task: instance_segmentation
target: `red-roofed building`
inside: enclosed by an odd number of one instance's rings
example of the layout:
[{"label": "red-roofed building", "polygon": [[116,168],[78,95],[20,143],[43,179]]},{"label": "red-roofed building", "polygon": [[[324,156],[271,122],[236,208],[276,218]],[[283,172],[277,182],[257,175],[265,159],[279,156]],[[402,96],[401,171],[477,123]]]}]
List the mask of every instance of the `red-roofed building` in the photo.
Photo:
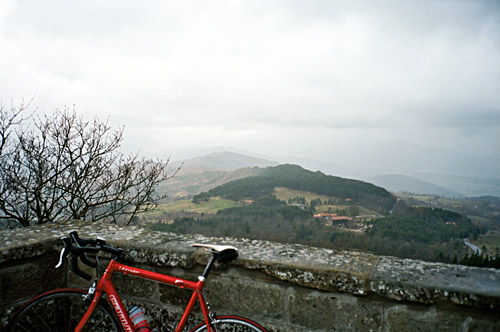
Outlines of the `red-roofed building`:
[{"label": "red-roofed building", "polygon": [[316,214],[312,217],[320,219],[331,220],[332,218],[337,216],[337,214],[331,213],[318,213],[320,214]]},{"label": "red-roofed building", "polygon": [[332,225],[347,224],[350,220],[351,222],[352,218],[345,216],[336,216],[331,218],[332,222]]}]

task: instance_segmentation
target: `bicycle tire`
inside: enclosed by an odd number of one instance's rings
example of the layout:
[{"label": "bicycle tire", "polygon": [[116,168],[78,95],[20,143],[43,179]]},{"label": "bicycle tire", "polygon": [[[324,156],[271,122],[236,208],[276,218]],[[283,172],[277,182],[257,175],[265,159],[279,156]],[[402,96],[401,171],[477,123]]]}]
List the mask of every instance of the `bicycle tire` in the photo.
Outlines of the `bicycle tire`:
[{"label": "bicycle tire", "polygon": [[[245,318],[237,316],[220,316],[215,318],[215,323],[213,327],[211,327],[211,331],[218,332],[267,332],[264,328],[257,323]],[[207,331],[207,327],[204,322],[199,324],[190,331],[193,332],[202,332]]]},{"label": "bicycle tire", "polygon": [[[73,331],[88,308],[88,303],[83,297],[87,292],[83,290],[75,289],[56,289],[38,296],[29,301],[14,315],[7,328],[7,332],[68,332]],[[113,312],[107,303],[101,301],[82,331],[88,332],[92,331],[99,332],[121,332],[122,329]]]}]

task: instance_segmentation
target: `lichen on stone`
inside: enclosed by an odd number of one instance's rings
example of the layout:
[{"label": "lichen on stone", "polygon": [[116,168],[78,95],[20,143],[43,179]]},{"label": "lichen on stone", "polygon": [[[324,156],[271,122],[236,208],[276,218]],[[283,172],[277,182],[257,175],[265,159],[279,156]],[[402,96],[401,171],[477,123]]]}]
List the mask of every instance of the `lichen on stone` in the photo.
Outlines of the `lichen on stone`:
[{"label": "lichen on stone", "polygon": [[484,269],[455,265],[419,261],[352,251],[341,251],[297,245],[245,239],[227,238],[212,238],[200,235],[182,235],[171,233],[156,232],[137,227],[125,227],[101,223],[70,222],[49,224],[14,230],[0,230],[0,264],[20,259],[39,256],[49,252],[54,252],[61,249],[60,238],[67,235],[71,230],[77,230],[82,238],[103,237],[110,244],[124,249],[123,260],[131,264],[136,263],[187,269],[206,263],[207,255],[202,250],[190,247],[195,243],[227,244],[239,248],[239,258],[230,264],[243,269],[262,272],[280,282],[286,282],[318,290],[340,292],[364,297],[370,294],[391,300],[430,304],[443,302],[492,310],[500,310],[500,270]]}]

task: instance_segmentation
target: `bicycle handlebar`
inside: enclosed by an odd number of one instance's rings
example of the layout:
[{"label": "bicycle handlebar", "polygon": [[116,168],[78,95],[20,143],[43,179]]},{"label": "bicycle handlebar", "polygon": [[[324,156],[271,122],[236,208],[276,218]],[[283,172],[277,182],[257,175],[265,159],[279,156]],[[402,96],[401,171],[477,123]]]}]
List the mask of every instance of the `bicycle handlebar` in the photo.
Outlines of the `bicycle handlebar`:
[{"label": "bicycle handlebar", "polygon": [[64,246],[62,250],[61,250],[59,262],[56,266],[58,269],[63,263],[64,259],[68,254],[72,254],[71,263],[71,267],[74,273],[89,281],[92,277],[88,274],[80,269],[78,265],[78,257],[86,265],[92,268],[97,267],[97,264],[89,259],[86,255],[88,253],[94,253],[96,254],[101,251],[112,254],[115,260],[119,258],[124,250],[107,245],[106,242],[103,238],[91,239],[84,239],[79,237],[77,231],[69,232],[69,237],[62,238]]}]

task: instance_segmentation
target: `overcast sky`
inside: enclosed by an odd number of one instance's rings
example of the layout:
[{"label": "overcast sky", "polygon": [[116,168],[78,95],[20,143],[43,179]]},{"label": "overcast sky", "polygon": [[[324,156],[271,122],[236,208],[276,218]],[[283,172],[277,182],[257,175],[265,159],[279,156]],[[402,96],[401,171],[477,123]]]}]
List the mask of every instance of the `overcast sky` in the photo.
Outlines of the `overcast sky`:
[{"label": "overcast sky", "polygon": [[2,0],[0,7],[0,95],[5,106],[35,96],[32,106],[46,112],[74,104],[81,115],[108,118],[113,125],[125,125],[124,149],[150,155],[173,155],[182,149],[216,146],[228,146],[268,155],[294,155],[336,162],[351,155],[377,151],[397,142],[438,147],[475,156],[500,156],[500,4],[499,0],[485,1],[436,0],[428,1],[294,1],[205,1],[136,1],[92,0],[78,1]]}]

